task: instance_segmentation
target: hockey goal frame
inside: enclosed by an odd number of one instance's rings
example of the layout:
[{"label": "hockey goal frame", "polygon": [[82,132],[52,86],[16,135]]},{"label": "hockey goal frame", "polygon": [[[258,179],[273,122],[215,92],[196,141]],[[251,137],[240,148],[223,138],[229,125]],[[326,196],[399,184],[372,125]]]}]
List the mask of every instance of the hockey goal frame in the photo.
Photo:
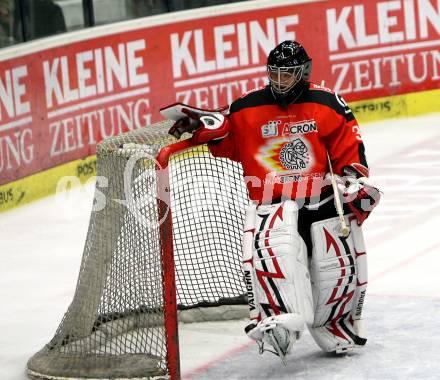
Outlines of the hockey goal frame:
[{"label": "hockey goal frame", "polygon": [[178,324],[208,321],[220,321],[245,318],[249,313],[245,295],[241,259],[241,245],[244,211],[249,200],[241,165],[224,158],[212,157],[206,144],[196,143],[188,133],[180,141],[167,134],[172,122],[168,120],[153,124],[150,128],[133,130],[104,140],[97,145],[97,177],[108,179],[104,186],[97,181],[95,195],[74,296],[52,339],[27,361],[27,375],[33,379],[128,379],[164,378],[176,380],[181,378]]}]

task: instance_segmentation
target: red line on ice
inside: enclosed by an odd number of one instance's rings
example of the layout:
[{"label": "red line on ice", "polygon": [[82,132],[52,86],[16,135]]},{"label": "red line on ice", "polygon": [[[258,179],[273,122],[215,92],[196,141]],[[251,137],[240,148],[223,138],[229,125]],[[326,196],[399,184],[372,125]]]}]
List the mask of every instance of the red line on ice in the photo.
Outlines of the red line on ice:
[{"label": "red line on ice", "polygon": [[223,361],[229,357],[231,357],[236,354],[255,344],[254,340],[234,348],[215,358],[196,368],[188,372],[183,374],[183,379],[188,380],[192,378],[192,377],[205,371],[217,364]]}]

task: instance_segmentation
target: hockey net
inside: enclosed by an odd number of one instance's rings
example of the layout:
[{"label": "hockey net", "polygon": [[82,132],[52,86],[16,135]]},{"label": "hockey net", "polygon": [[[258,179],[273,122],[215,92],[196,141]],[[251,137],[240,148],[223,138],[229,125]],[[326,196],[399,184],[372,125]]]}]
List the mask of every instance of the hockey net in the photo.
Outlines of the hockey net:
[{"label": "hockey net", "polygon": [[[167,133],[171,123],[167,121],[105,140],[97,146],[97,181],[95,197],[74,297],[52,340],[29,360],[27,367],[29,377],[41,379],[146,379],[154,377],[179,377],[177,338],[169,335],[167,320],[175,317],[166,308],[176,302],[180,321],[192,321],[239,318],[246,314],[241,264],[241,240],[245,209],[248,202],[247,192],[243,182],[241,166],[226,159],[212,158],[206,146],[199,146],[173,156],[168,166],[173,236],[161,235],[161,216],[158,205],[156,158],[161,149],[177,141]],[[173,261],[164,258],[164,247],[171,240],[175,249],[171,253],[174,262],[171,271],[175,273],[175,281],[163,267]]]}]

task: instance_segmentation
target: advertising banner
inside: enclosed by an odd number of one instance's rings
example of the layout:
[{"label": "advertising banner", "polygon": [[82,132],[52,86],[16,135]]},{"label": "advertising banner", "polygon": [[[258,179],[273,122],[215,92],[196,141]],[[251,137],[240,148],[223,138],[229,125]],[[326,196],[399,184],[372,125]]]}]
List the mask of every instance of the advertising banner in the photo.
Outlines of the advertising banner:
[{"label": "advertising banner", "polygon": [[[177,101],[203,108],[215,108],[228,104],[247,91],[263,86],[266,82],[265,65],[268,52],[279,42],[290,38],[301,41],[313,59],[313,81],[335,89],[349,102],[436,89],[440,82],[440,0],[401,0],[389,1],[367,0],[339,0],[310,2],[244,11],[182,21],[175,21],[149,27],[147,18],[144,27],[107,34],[0,61],[0,185],[70,161],[94,155],[96,143],[106,137],[136,128],[142,128],[160,120],[159,108]],[[392,103],[380,102],[373,106],[385,109]]]}]

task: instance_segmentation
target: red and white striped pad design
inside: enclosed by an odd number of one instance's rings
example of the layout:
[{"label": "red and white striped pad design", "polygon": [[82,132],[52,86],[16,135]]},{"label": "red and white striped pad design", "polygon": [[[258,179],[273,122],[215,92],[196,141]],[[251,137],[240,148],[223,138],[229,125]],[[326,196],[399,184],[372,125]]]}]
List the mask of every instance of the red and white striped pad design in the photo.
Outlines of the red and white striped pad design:
[{"label": "red and white striped pad design", "polygon": [[362,310],[367,284],[367,268],[366,255],[361,227],[357,226],[355,219],[352,215],[347,215],[346,222],[350,225],[351,231],[348,237],[339,236],[340,227],[338,218],[333,218],[314,223],[311,228],[313,247],[311,266],[312,285],[314,302],[314,320],[310,328],[312,335],[319,346],[325,351],[343,352],[357,346],[365,345],[366,339],[362,330],[361,321]]},{"label": "red and white striped pad design", "polygon": [[243,251],[244,270],[250,304],[250,318],[256,323],[262,321],[268,317],[290,313],[302,315],[304,322],[311,323],[313,319],[313,304],[307,258],[306,247],[297,230],[297,220],[298,208],[294,201],[286,201],[280,204],[272,205],[250,206],[246,217]]}]

